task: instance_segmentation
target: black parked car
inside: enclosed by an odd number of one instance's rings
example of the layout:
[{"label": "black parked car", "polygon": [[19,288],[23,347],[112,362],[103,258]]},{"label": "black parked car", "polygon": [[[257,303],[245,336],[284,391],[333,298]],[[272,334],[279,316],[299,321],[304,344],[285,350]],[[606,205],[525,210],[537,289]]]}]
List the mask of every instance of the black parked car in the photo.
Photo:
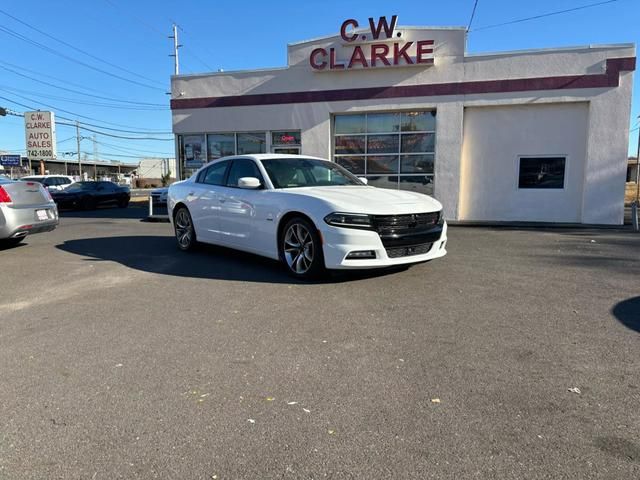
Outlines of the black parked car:
[{"label": "black parked car", "polygon": [[88,210],[93,209],[100,205],[107,204],[116,205],[121,208],[127,207],[130,199],[130,192],[128,187],[122,187],[112,182],[106,181],[83,181],[72,184],[64,190],[58,191],[50,191],[53,198],[60,208],[78,208]]}]

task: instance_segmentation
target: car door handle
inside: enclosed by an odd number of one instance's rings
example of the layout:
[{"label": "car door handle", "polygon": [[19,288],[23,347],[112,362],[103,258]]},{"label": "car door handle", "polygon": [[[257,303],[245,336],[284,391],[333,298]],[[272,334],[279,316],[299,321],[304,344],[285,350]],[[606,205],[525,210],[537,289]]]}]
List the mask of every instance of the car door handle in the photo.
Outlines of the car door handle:
[{"label": "car door handle", "polygon": [[219,201],[220,203],[224,203],[226,200],[222,198],[220,198]]},{"label": "car door handle", "polygon": [[188,196],[193,196],[195,192],[191,191],[192,192],[188,192]]}]

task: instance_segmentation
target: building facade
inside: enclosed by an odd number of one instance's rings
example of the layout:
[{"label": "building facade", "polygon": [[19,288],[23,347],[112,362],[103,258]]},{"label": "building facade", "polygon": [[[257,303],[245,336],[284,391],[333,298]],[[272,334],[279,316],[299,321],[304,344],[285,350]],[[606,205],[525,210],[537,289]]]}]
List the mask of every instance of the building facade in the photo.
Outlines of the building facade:
[{"label": "building facade", "polygon": [[297,153],[331,159],[378,187],[408,189],[433,195],[444,204],[446,219],[462,221],[531,221],[597,224],[622,224],[623,218],[633,71],[635,67],[635,46],[630,44],[467,55],[465,28],[399,27],[396,17],[364,20],[347,19],[335,35],[288,45],[288,64],[285,68],[172,76],[172,114],[179,171],[182,179],[208,161],[227,155],[264,152]]}]

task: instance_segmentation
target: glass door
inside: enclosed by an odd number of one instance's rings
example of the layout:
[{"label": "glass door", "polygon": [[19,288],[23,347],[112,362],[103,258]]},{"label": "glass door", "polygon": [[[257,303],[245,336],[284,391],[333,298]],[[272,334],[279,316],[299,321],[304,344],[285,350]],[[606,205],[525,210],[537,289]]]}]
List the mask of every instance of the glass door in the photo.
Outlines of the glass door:
[{"label": "glass door", "polygon": [[294,154],[299,155],[300,153],[300,147],[298,146],[273,146],[272,149],[272,153],[281,154]]}]

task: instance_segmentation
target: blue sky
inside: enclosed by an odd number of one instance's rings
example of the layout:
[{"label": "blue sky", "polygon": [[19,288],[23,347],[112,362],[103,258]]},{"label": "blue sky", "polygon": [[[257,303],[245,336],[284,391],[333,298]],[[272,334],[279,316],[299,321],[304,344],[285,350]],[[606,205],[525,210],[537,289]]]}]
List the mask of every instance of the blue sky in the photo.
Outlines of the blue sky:
[{"label": "blue sky", "polygon": [[[474,0],[452,0],[445,2],[396,0],[392,2],[375,0],[345,2],[336,0],[267,2],[250,0],[238,1],[95,0],[87,1],[59,0],[55,2],[4,0],[0,5],[1,10],[43,32],[39,33],[0,12],[0,96],[28,106],[54,110],[60,116],[114,129],[146,132],[153,140],[132,140],[96,135],[100,157],[135,163],[138,155],[173,156],[173,145],[171,125],[167,91],[172,68],[170,32],[172,20],[181,25],[181,73],[259,68],[286,65],[286,43],[336,33],[344,19],[398,14],[400,25],[460,26],[469,22]],[[619,0],[612,3],[561,15],[470,33],[468,52],[486,52],[595,44],[640,42],[640,0]],[[593,3],[598,0],[540,0],[536,2],[505,0],[479,0],[472,29],[517,19]],[[0,116],[0,150],[16,151],[25,148],[22,118]],[[58,152],[75,151],[75,128],[59,125],[58,130]],[[638,96],[640,83],[636,75],[631,126],[636,128],[640,107]],[[0,105],[21,112],[24,107],[0,97]],[[91,55],[86,55],[43,35],[49,34]],[[92,158],[93,142],[83,139],[82,148]],[[638,130],[632,133],[629,150],[635,155]],[[39,83],[24,76],[37,78],[67,90]],[[111,129],[116,136],[140,136]],[[51,50],[85,64],[81,65],[55,54]],[[106,98],[78,95],[75,90]],[[29,42],[37,42],[50,50],[45,50]],[[105,72],[137,82],[125,81]]]}]

